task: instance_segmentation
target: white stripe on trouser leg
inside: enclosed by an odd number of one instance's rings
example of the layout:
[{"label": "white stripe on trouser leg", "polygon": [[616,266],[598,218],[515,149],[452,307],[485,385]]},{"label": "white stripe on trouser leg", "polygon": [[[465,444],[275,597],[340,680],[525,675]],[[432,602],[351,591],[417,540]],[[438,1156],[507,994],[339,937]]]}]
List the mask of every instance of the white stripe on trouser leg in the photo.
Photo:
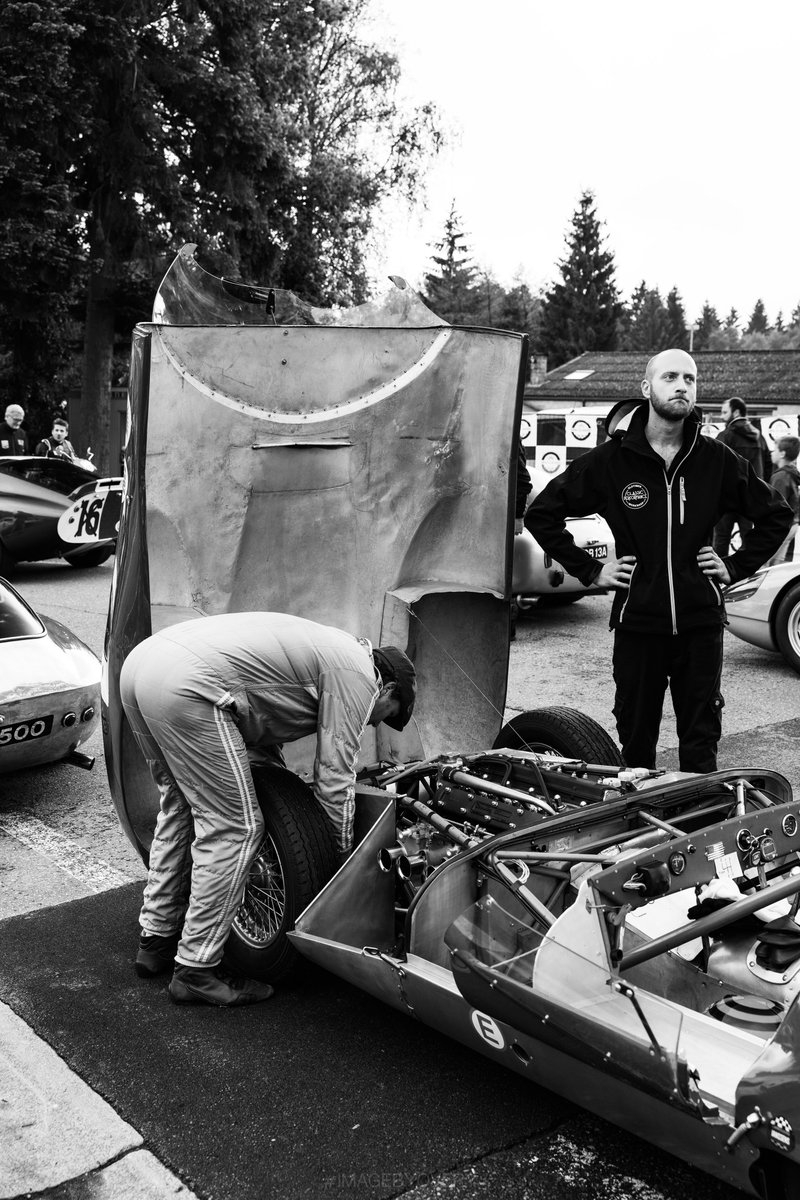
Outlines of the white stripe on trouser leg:
[{"label": "white stripe on trouser leg", "polygon": [[220,740],[235,779],[242,804],[242,813],[246,837],[241,847],[226,898],[220,914],[220,918],[211,929],[201,947],[198,956],[203,962],[209,954],[209,950],[219,938],[221,929],[225,922],[236,897],[243,888],[252,857],[257,847],[254,845],[258,823],[254,813],[251,790],[237,754],[228,723],[223,713],[218,707],[214,705],[214,718],[220,736]]}]

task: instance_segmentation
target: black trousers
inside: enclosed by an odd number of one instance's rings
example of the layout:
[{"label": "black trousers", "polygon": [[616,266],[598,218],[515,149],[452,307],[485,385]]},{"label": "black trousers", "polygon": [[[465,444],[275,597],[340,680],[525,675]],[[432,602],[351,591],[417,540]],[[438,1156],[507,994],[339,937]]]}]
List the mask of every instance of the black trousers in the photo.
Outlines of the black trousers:
[{"label": "black trousers", "polygon": [[724,701],[720,691],[723,651],[723,628],[711,627],[676,635],[655,635],[615,630],[613,671],[616,688],[614,711],[624,762],[629,767],[654,767],[665,692],[669,685],[679,740],[680,770],[707,773],[717,769],[717,747],[721,732],[721,718]]}]

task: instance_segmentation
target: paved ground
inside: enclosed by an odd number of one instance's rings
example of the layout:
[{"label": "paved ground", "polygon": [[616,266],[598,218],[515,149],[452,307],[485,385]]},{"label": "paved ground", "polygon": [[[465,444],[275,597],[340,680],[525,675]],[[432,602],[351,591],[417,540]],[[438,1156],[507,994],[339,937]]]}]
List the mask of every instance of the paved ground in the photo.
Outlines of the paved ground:
[{"label": "paved ground", "polygon": [[[734,1200],[735,1192],[402,1016],[330,976],[311,971],[303,986],[281,989],[270,1004],[239,1012],[176,1009],[167,1002],[162,982],[142,983],[131,972],[143,868],[118,830],[103,775],[102,746],[97,738],[98,767],[92,775],[57,767],[0,779],[0,1200],[43,1193],[60,1200],[152,1200],[177,1195],[212,1200],[284,1200],[315,1196],[477,1200],[487,1196],[630,1200]],[[511,655],[509,710],[564,703],[583,709],[611,728],[606,598],[596,598],[522,622]],[[728,639],[726,735],[721,747],[721,764],[770,763],[800,785],[800,722],[796,715],[796,678],[781,661]],[[100,651],[110,568],[79,576],[46,566],[22,569],[19,585],[40,607],[62,618]],[[661,763],[674,766],[674,733],[666,721]]]}]

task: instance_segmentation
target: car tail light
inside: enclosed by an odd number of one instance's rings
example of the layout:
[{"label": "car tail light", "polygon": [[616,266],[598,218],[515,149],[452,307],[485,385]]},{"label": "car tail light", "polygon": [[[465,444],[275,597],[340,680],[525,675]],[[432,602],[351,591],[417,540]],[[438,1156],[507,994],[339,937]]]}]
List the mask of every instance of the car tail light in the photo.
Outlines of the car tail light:
[{"label": "car tail light", "polygon": [[61,725],[68,728],[73,726],[78,720],[76,712],[67,712],[61,717]]}]

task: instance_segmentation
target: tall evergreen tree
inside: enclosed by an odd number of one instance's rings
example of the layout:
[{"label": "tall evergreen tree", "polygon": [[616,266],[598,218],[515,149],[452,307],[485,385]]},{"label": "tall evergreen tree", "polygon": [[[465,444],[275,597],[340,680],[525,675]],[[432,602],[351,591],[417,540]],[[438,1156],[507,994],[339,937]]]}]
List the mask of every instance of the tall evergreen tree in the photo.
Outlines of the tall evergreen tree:
[{"label": "tall evergreen tree", "polygon": [[621,349],[654,352],[666,348],[668,341],[668,331],[667,311],[657,288],[650,289],[643,280],[632,295],[627,326],[620,341]]},{"label": "tall evergreen tree", "polygon": [[620,349],[627,350],[632,349],[632,330],[638,322],[647,292],[647,283],[643,279],[634,290],[628,303],[621,306],[621,311],[617,326],[617,345]]},{"label": "tall evergreen tree", "polygon": [[709,348],[709,340],[712,333],[720,328],[720,321],[716,309],[706,301],[701,312],[693,342],[693,351],[699,351]]},{"label": "tall evergreen tree", "polygon": [[567,236],[568,253],[559,264],[561,280],[555,283],[545,295],[542,328],[542,338],[550,363],[556,366],[588,349],[607,350],[616,348],[617,325],[623,311],[615,281],[614,255],[605,248],[601,225],[596,212],[593,192],[587,191],[582,194]]},{"label": "tall evergreen tree", "polygon": [[436,314],[452,324],[475,324],[476,311],[481,303],[476,282],[478,269],[473,262],[463,227],[453,199],[445,225],[443,238],[434,244],[435,253],[430,257],[438,270],[426,274],[424,278],[424,294],[427,302]]},{"label": "tall evergreen tree", "polygon": [[766,333],[769,328],[769,324],[764,305],[763,300],[759,298],[756,302],[752,313],[749,320],[746,333]]},{"label": "tall evergreen tree", "polygon": [[666,304],[666,343],[665,348],[673,348],[688,349],[689,339],[686,314],[682,298],[676,286],[673,287],[668,294]]}]

